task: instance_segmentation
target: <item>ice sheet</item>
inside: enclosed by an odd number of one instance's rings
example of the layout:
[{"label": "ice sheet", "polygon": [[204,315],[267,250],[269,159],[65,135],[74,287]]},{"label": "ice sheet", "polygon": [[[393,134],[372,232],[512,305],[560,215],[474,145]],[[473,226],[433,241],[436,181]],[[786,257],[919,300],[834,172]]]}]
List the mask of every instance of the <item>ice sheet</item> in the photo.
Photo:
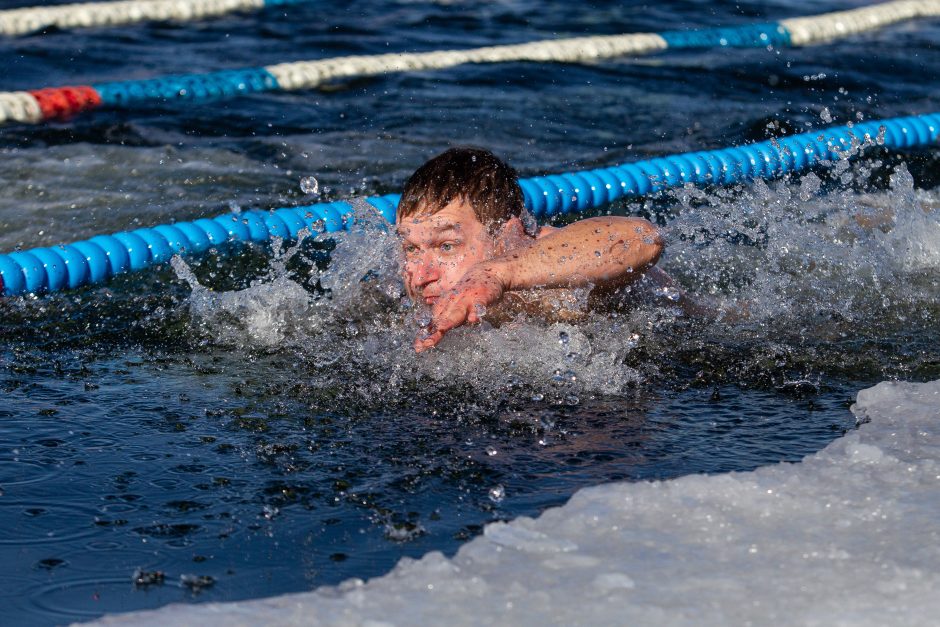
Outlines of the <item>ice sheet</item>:
[{"label": "ice sheet", "polygon": [[432,552],[419,561],[405,559],[387,575],[364,583],[357,580],[311,592],[238,603],[169,606],[156,611],[106,617],[99,624],[233,626],[260,625],[567,624],[743,625],[750,624],[849,625],[936,625],[940,614],[940,381],[922,384],[885,382],[859,393],[853,412],[868,423],[798,464],[777,464],[746,473],[685,477],[665,482],[608,484],[579,491],[566,505],[546,511],[542,516],[489,525],[482,536],[466,544],[451,560]]}]

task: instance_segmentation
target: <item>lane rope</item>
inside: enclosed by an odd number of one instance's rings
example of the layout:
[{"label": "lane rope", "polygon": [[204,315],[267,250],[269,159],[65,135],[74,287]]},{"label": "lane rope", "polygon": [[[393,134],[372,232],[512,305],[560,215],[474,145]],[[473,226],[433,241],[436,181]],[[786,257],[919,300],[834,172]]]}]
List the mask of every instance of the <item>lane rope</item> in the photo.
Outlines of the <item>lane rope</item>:
[{"label": "lane rope", "polygon": [[70,29],[121,25],[147,21],[168,21],[181,22],[207,19],[234,12],[244,12],[258,10],[266,7],[294,4],[310,0],[124,0],[115,2],[98,2],[71,4],[43,7],[28,7],[0,11],[0,35],[14,36],[35,33],[50,27]]},{"label": "lane rope", "polygon": [[[844,159],[857,155],[867,144],[899,149],[938,144],[940,137],[940,112],[828,128],[738,147],[673,155],[603,168],[520,179],[527,207],[537,218],[596,209],[623,197],[641,196],[689,183],[699,185],[725,185],[761,178],[770,178],[804,170],[820,162]],[[165,263],[175,254],[196,254],[230,242],[264,242],[275,236],[285,239],[295,239],[301,230],[334,232],[351,227],[352,207],[348,202],[340,201],[272,210],[253,210],[93,237],[85,241],[0,255],[0,290],[8,296],[56,291],[101,283],[117,275]],[[399,194],[366,198],[390,223],[394,223]]]},{"label": "lane rope", "polygon": [[124,108],[143,102],[160,103],[171,101],[207,102],[258,92],[310,89],[338,79],[447,68],[469,63],[542,62],[570,63],[606,59],[629,55],[636,56],[677,49],[805,46],[828,42],[915,18],[940,17],[940,0],[896,0],[857,9],[768,23],[700,30],[583,37],[458,50],[350,56],[279,64],[261,67],[123,81],[0,93],[0,123],[38,123],[49,120],[64,119],[101,107]]}]

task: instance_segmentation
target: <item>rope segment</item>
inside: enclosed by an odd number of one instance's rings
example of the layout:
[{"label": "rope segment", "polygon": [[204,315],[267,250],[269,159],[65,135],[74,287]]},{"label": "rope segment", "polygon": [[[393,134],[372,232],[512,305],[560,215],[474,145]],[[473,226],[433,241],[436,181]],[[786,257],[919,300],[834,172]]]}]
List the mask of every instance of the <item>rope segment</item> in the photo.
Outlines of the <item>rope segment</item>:
[{"label": "rope segment", "polygon": [[299,3],[307,0],[124,0],[115,2],[102,2],[60,5],[47,7],[30,7],[0,11],[0,35],[16,36],[35,32],[51,27],[67,29],[121,25],[147,21],[189,21],[205,19],[239,11],[254,11],[265,7]]},{"label": "rope segment", "polygon": [[[125,107],[144,101],[161,102],[177,100],[198,102],[233,97],[242,94],[267,91],[287,91],[313,88],[337,79],[393,73],[448,68],[468,63],[543,62],[570,63],[606,59],[629,55],[645,55],[672,49],[694,49],[731,47],[804,46],[831,41],[907,20],[940,16],[940,0],[896,0],[863,8],[771,23],[699,30],[582,37],[460,50],[350,56],[279,64],[263,67],[78,86],[55,87],[37,90],[0,93],[0,123],[33,123],[65,118],[102,106]],[[217,4],[230,4],[237,0],[210,0]],[[266,0],[280,2],[301,0]]]},{"label": "rope segment", "polygon": [[[739,147],[679,154],[599,169],[542,176],[520,180],[527,207],[537,218],[596,209],[623,197],[640,196],[689,183],[700,185],[724,185],[761,178],[770,178],[802,170],[824,161],[843,159],[854,155],[866,141],[892,148],[906,148],[936,144],[940,141],[940,112],[829,128]],[[196,253],[231,242],[264,242],[273,236],[295,239],[302,228],[335,232],[351,226],[352,205],[343,201],[267,211],[254,210],[94,237],[76,243],[0,255],[0,288],[5,296],[58,291],[103,282],[114,276],[167,262],[174,254]],[[393,224],[400,195],[387,195],[365,199]]]}]

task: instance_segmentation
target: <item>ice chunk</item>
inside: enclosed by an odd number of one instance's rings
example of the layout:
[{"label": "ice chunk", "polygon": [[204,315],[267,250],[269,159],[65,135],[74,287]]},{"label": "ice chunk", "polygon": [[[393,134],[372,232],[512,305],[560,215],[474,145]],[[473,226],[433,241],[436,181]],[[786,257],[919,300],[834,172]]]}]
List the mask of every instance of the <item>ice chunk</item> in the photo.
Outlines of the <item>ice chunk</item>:
[{"label": "ice chunk", "polygon": [[543,533],[527,529],[518,525],[510,525],[500,522],[486,526],[484,533],[485,537],[498,545],[515,549],[524,552],[542,553],[549,552],[555,553],[573,551],[577,549],[577,545],[565,539],[556,540]]}]

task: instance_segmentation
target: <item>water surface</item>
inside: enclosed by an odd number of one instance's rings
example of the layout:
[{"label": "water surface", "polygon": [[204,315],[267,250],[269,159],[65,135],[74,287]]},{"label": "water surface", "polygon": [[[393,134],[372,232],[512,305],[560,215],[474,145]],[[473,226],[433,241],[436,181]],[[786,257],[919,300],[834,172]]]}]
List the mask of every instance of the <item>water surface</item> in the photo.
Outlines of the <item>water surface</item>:
[{"label": "water surface", "polygon": [[[355,231],[330,240],[315,237],[270,261],[280,244],[225,250],[81,291],[0,303],[0,450],[0,590],[8,621],[53,624],[171,603],[244,599],[383,574],[402,556],[454,550],[490,521],[542,512],[588,484],[732,471],[799,459],[856,426],[847,406],[858,390],[888,377],[923,380],[940,377],[938,173],[936,149],[898,155],[875,148],[854,165],[839,164],[790,180],[723,190],[688,190],[608,208],[657,220],[669,241],[662,264],[692,295],[748,316],[716,321],[684,318],[667,295],[614,318],[595,317],[578,326],[530,322],[456,332],[439,349],[417,357],[408,348],[418,328],[398,283],[394,238],[366,214]],[[739,143],[851,121],[939,110],[938,23],[925,20],[810,49],[687,52],[573,65],[515,63],[353,80],[312,91],[260,95],[206,104],[170,103],[124,111],[99,111],[69,122],[0,128],[0,250],[46,245],[144,225],[213,215],[241,207],[273,207],[396,191],[415,167],[452,144],[493,148],[527,176]],[[491,3],[355,2],[342,12],[319,2],[183,25],[155,24],[31,36],[1,41],[4,90],[223,69],[330,56],[487,45],[551,37],[738,24],[853,7],[858,2],[591,4],[573,12],[569,5],[518,1]],[[163,584],[134,585],[136,570],[165,572]],[[200,588],[181,583],[182,575],[211,576],[215,584]],[[320,195],[305,195],[299,181],[315,175]]]}]

